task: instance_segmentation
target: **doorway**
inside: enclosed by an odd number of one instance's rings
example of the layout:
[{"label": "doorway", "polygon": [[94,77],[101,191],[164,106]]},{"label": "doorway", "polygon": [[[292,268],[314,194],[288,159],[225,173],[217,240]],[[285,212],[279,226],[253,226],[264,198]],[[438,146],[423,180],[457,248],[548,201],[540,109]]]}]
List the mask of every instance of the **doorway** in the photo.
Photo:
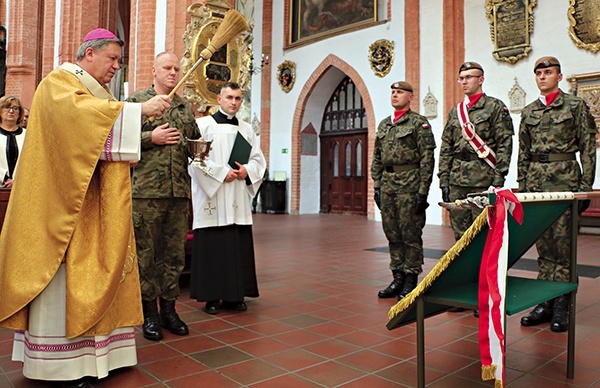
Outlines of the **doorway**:
[{"label": "doorway", "polygon": [[325,109],[321,128],[320,143],[321,158],[320,163],[320,213],[367,215],[367,187],[368,171],[366,171],[368,149],[367,144],[367,122],[363,101],[359,92],[349,77],[345,77],[334,91]]}]

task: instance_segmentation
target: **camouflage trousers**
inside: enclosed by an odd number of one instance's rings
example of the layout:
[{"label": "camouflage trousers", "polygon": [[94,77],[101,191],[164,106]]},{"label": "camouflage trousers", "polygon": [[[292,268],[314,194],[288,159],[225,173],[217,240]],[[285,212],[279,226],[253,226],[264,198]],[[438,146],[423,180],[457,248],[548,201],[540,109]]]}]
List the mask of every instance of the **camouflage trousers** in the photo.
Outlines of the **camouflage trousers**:
[{"label": "camouflage trousers", "polygon": [[538,279],[545,280],[563,282],[570,282],[571,234],[571,211],[569,208],[563,215],[559,217],[551,227],[540,237],[536,243],[539,270]]},{"label": "camouflage trousers", "polygon": [[[450,211],[450,218],[451,224],[454,234],[455,240],[458,241],[479,215],[483,209],[471,209],[467,210],[454,210]],[[468,194],[482,192],[488,189],[488,187],[483,188],[481,187],[472,187],[450,186],[450,200],[453,201],[466,198]]]},{"label": "camouflage trousers", "polygon": [[139,199],[133,198],[133,220],[139,268],[142,298],[144,300],[153,300],[159,297],[171,301],[176,300],[179,295],[179,278],[185,264],[185,244],[187,240],[189,209],[189,202],[188,198]]},{"label": "camouflage trousers", "polygon": [[422,231],[425,224],[425,213],[421,214],[414,214],[413,207],[413,200],[415,193],[405,193],[393,194],[381,192],[381,208],[382,224],[384,232],[388,241],[390,256],[390,270],[397,270],[409,274],[419,274],[422,272],[423,259],[423,250]]}]

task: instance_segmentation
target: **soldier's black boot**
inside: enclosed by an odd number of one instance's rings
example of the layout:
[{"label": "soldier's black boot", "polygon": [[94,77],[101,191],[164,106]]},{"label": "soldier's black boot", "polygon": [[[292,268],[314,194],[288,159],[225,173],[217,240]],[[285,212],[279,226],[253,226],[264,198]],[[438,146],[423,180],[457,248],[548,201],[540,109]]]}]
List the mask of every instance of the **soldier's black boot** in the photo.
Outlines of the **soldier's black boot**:
[{"label": "soldier's black boot", "polygon": [[175,301],[168,301],[161,298],[159,299],[160,309],[160,323],[162,327],[163,327],[173,334],[182,336],[188,334],[189,330],[187,326],[180,318],[175,310]]},{"label": "soldier's black boot", "polygon": [[163,337],[162,330],[159,321],[158,309],[156,304],[156,300],[148,301],[142,299],[142,305],[144,318],[143,329],[143,334],[144,338],[154,341],[160,341]]},{"label": "soldier's black boot", "polygon": [[405,281],[402,289],[398,295],[398,301],[399,301],[407,295],[414,289],[415,289],[418,282],[418,274],[405,274]]},{"label": "soldier's black boot", "polygon": [[552,314],[551,323],[550,327],[553,332],[563,332],[568,330],[569,321],[568,308],[569,300],[568,295],[563,295],[554,299],[553,302]]},{"label": "soldier's black boot", "polygon": [[550,321],[552,317],[552,312],[553,310],[552,305],[552,301],[548,301],[540,304],[533,309],[529,314],[522,317],[521,320],[521,326],[535,326]]},{"label": "soldier's black boot", "polygon": [[405,274],[399,270],[392,270],[393,280],[388,287],[378,292],[378,298],[393,298],[399,294],[404,284],[405,278]]}]

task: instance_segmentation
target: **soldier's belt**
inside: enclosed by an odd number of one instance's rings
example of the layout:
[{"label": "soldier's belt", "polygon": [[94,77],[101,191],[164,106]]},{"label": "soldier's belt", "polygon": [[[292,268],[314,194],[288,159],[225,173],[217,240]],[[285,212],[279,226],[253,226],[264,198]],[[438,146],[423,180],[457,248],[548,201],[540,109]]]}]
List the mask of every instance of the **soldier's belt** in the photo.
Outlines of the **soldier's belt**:
[{"label": "soldier's belt", "polygon": [[574,153],[543,153],[541,154],[533,154],[531,158],[532,162],[547,163],[560,161],[575,160],[576,158]]},{"label": "soldier's belt", "polygon": [[469,161],[478,160],[480,159],[478,155],[473,153],[469,153],[469,152],[464,151],[458,154],[457,153],[458,158],[463,161]]},{"label": "soldier's belt", "polygon": [[406,164],[404,165],[390,165],[384,166],[384,170],[387,172],[402,172],[411,170],[419,168],[419,164]]}]

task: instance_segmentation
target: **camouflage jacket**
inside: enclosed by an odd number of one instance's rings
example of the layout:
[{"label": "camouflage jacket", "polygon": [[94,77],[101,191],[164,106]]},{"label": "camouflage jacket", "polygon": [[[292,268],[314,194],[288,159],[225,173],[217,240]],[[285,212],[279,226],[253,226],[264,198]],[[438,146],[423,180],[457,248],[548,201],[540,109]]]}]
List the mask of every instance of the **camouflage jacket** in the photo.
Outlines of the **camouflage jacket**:
[{"label": "camouflage jacket", "polygon": [[[438,175],[440,182],[440,187],[447,187],[451,185],[466,187],[474,187],[503,186],[510,164],[512,149],[513,124],[508,109],[502,101],[484,94],[473,107],[468,109],[469,119],[475,127],[475,131],[481,138],[496,154],[496,168],[492,169],[484,160],[476,158],[476,154],[468,141],[463,138],[461,126],[458,119],[456,106],[451,109],[442,136],[442,142],[440,150]],[[463,160],[463,159],[475,158],[471,160]]]},{"label": "camouflage jacket", "polygon": [[[142,154],[140,162],[133,168],[132,179],[132,198],[190,198],[190,177],[187,171],[188,163],[188,152],[186,138],[196,139],[201,136],[190,104],[180,96],[175,95],[168,111],[162,117],[149,122],[146,117],[142,117],[142,132],[141,136]],[[158,146],[151,141],[151,133],[153,129],[167,121],[180,132],[180,139],[177,145]],[[146,90],[135,92],[128,97],[126,101],[135,102],[144,102],[157,95],[152,87]]]},{"label": "camouflage jacket", "polygon": [[[595,176],[596,160],[596,150],[595,137],[598,132],[594,119],[586,103],[581,98],[560,91],[556,99],[550,106],[546,106],[538,99],[525,107],[522,112],[519,133],[518,175],[519,189],[523,191],[591,191]],[[583,173],[577,160],[570,160],[542,163],[532,161],[532,155],[566,153],[574,153],[579,152],[579,159]]]},{"label": "camouflage jacket", "polygon": [[[413,193],[418,192],[424,195],[428,195],[434,168],[434,158],[435,140],[428,120],[423,116],[409,110],[396,123],[392,123],[391,116],[381,121],[377,130],[371,172],[375,187],[389,193]],[[386,166],[399,166],[417,164],[417,168],[398,172],[386,171]]]}]

